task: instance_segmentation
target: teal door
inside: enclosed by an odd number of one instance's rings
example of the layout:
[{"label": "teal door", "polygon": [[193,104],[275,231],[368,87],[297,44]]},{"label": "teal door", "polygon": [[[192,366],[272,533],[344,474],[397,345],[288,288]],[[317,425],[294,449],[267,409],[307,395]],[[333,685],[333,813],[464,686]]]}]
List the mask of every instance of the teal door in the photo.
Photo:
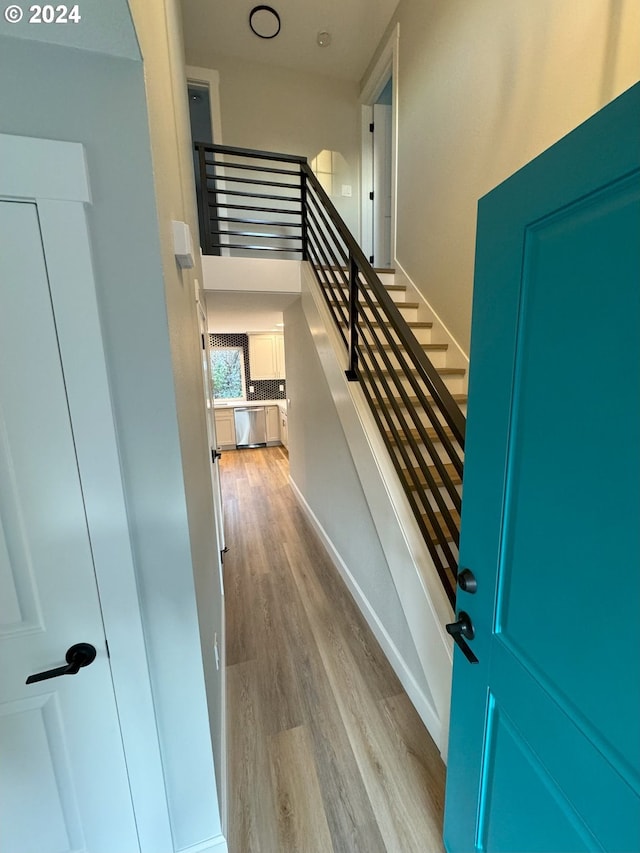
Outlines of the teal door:
[{"label": "teal door", "polygon": [[444,839],[448,853],[576,853],[580,851],[640,852],[640,84],[628,91],[480,201],[473,314],[469,411],[460,558],[476,578],[477,592],[458,591],[457,608],[467,614],[476,635],[466,642],[480,662],[472,665],[457,647],[455,653]]}]

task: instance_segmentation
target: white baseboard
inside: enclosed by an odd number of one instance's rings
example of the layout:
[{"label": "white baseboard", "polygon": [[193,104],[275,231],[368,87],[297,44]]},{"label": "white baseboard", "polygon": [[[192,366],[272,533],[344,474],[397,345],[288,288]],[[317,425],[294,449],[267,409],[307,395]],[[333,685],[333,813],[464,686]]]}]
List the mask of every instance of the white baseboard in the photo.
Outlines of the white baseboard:
[{"label": "white baseboard", "polygon": [[366,621],[373,633],[416,710],[437,744],[441,742],[442,724],[431,703],[418,684],[392,639],[323,527],[294,481],[290,477],[290,484],[298,503],[321,540],[329,556],[349,589]]},{"label": "white baseboard", "polygon": [[182,848],[176,853],[228,853],[228,847],[226,839],[221,835],[219,835],[193,845]]}]

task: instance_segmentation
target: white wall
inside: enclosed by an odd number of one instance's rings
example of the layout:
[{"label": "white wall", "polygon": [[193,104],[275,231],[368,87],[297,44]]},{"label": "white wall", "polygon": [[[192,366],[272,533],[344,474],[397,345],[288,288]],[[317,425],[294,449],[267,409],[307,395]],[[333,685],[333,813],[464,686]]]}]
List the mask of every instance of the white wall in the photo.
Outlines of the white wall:
[{"label": "white wall", "polygon": [[288,419],[290,475],[292,480],[327,535],[393,643],[407,670],[422,693],[430,699],[430,693],[390,571],[328,386],[300,300],[284,311],[287,381],[287,392],[291,400]]},{"label": "white wall", "polygon": [[[118,58],[25,39],[0,36],[1,132],[82,142],[85,146],[93,202],[87,209],[99,305],[142,613],[175,849],[187,848],[218,835],[220,828],[196,601],[216,550],[204,434],[203,409],[191,282],[172,267],[168,240],[168,218],[192,219],[189,204],[179,191],[175,131],[167,121],[159,145],[164,153],[155,160],[156,169],[170,169],[169,188],[156,209],[143,71],[139,58]],[[138,35],[152,66],[147,34],[165,55],[169,44],[162,14],[151,34],[153,23],[140,14]],[[168,70],[160,71],[151,112],[155,123],[175,90]],[[203,624],[215,617],[216,597],[212,597]]]},{"label": "white wall", "polygon": [[489,0],[471,3],[466,0],[401,0],[391,25],[400,22],[399,82],[397,259],[468,353],[477,199],[637,81],[640,76],[640,4],[635,0]]},{"label": "white wall", "polygon": [[[358,213],[360,142],[360,125],[357,84],[317,74],[303,73],[223,56],[215,56],[215,68],[220,74],[221,117],[225,144],[304,156],[311,160],[324,150],[335,152],[334,161],[335,174],[332,200],[350,228],[358,234]],[[205,65],[209,57],[190,52],[187,45],[187,60],[190,65]],[[341,197],[343,183],[352,187],[352,198]]]},{"label": "white wall", "polygon": [[[188,528],[188,546],[195,587],[201,644],[205,681],[219,792],[222,787],[224,737],[221,727],[223,692],[223,672],[215,667],[214,635],[223,643],[223,592],[221,588],[219,567],[220,547],[216,537],[210,469],[210,454],[202,383],[200,338],[195,301],[194,278],[203,283],[199,256],[193,270],[181,270],[176,263],[171,235],[171,220],[187,221],[192,233],[194,246],[198,244],[198,229],[180,8],[177,0],[164,0],[151,6],[144,0],[129,0],[143,58],[163,274],[180,450]],[[182,736],[174,741],[175,757],[187,772],[180,793],[180,819],[189,835],[189,843],[218,834],[221,829],[213,802],[207,809],[207,798],[217,795],[215,780],[209,776],[210,745],[206,743],[204,729],[194,728],[193,747],[184,735],[184,699],[173,691],[176,714],[172,724],[183,729]],[[194,788],[200,790],[201,802],[191,804]],[[188,772],[188,761],[193,761],[193,770]],[[204,720],[200,719],[194,726],[203,726]],[[191,751],[200,753],[197,761]],[[179,846],[186,846],[186,837]]]}]

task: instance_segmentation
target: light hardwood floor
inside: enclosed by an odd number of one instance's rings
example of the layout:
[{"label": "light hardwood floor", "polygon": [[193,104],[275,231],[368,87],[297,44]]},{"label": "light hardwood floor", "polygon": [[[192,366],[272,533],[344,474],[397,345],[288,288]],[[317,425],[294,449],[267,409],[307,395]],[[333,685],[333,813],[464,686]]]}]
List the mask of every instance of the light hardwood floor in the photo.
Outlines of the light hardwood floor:
[{"label": "light hardwood floor", "polygon": [[229,746],[229,853],[442,853],[441,835],[445,769],[437,750],[329,558],[299,508],[288,483],[288,459],[281,447],[224,452],[221,467],[228,552],[225,556]]}]

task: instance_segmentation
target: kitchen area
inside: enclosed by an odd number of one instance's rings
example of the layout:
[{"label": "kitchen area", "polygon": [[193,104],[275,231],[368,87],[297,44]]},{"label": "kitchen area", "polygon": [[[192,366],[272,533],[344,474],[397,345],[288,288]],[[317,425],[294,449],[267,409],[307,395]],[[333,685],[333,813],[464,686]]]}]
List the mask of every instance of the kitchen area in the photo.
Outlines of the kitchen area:
[{"label": "kitchen area", "polygon": [[286,449],[288,445],[286,380],[283,333],[279,331],[231,333],[209,332],[209,339],[214,396],[214,415],[218,450],[229,450],[253,447],[282,445]]},{"label": "kitchen area", "polygon": [[205,284],[203,305],[205,318],[217,448],[224,451],[254,447],[281,446],[288,451],[288,411],[291,404],[287,390],[284,333],[284,311],[300,297],[299,263],[285,260],[226,257],[203,257]]}]

